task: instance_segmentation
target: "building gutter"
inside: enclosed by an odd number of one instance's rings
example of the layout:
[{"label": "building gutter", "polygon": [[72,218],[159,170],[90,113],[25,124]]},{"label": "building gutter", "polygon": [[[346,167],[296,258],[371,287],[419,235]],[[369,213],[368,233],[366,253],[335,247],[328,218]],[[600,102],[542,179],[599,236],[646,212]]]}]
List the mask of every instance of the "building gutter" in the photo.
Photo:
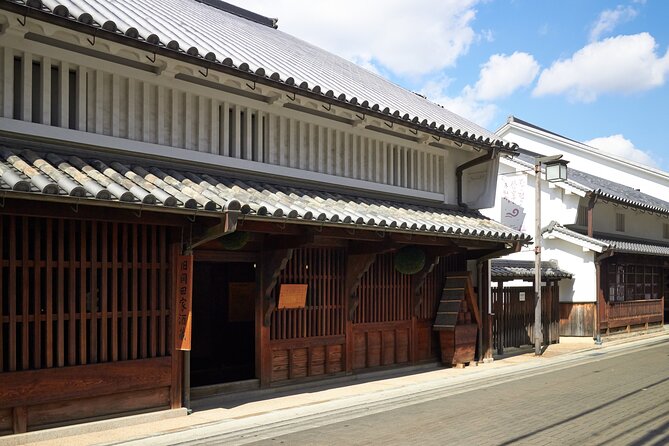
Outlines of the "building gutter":
[{"label": "building gutter", "polygon": [[499,152],[497,148],[493,148],[492,150],[485,154],[481,156],[471,160],[461,165],[456,168],[457,196],[457,201],[459,206],[467,206],[464,204],[462,199],[463,189],[462,179],[464,170],[465,170],[484,163],[494,159],[498,156]]}]

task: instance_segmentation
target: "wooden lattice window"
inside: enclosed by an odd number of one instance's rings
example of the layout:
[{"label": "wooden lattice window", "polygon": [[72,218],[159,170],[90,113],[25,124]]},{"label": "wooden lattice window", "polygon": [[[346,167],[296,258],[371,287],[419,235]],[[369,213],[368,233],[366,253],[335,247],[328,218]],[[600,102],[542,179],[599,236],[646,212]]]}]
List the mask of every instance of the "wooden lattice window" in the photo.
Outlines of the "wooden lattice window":
[{"label": "wooden lattice window", "polygon": [[[271,321],[270,336],[271,340],[278,340],[325,336],[343,335],[345,328],[345,294],[344,290],[345,270],[345,257],[343,249],[329,248],[309,248],[296,250],[280,276],[280,284],[307,284],[306,306],[302,308],[287,308],[277,309],[273,312]],[[276,285],[274,291],[277,300],[280,287]]]},{"label": "wooden lattice window", "polygon": [[663,223],[663,238],[668,239],[669,239],[669,223]]},{"label": "wooden lattice window", "polygon": [[9,216],[2,215],[0,222],[0,372],[69,366],[165,356],[170,354],[170,329],[168,230],[162,226]]}]

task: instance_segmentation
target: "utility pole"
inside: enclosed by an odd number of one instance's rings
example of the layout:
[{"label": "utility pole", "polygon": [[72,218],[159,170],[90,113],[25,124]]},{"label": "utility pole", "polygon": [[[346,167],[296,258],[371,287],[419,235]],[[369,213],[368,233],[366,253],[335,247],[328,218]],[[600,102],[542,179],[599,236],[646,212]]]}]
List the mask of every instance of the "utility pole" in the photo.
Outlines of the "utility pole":
[{"label": "utility pole", "polygon": [[535,276],[534,281],[535,291],[535,306],[534,337],[535,355],[539,356],[542,354],[541,347],[543,339],[542,326],[542,316],[541,287],[542,281],[541,260],[543,239],[542,235],[541,220],[541,196],[542,162],[546,167],[546,179],[550,182],[566,181],[567,177],[567,166],[568,161],[561,160],[562,155],[555,155],[553,156],[544,156],[535,158],[535,237],[534,241],[535,263]]}]

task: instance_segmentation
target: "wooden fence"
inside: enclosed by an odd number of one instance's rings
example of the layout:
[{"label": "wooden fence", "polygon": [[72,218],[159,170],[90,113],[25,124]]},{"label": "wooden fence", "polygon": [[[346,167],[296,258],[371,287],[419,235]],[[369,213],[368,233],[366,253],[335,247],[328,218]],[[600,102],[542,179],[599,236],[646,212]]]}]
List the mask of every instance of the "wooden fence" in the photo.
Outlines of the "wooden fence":
[{"label": "wooden fence", "polygon": [[[503,353],[505,348],[533,345],[535,300],[533,287],[514,287],[504,288],[499,286],[492,289],[493,329],[493,346],[499,354]],[[557,283],[542,287],[542,329],[544,337],[544,345],[559,342],[559,323],[560,319],[559,304],[559,288]]]}]

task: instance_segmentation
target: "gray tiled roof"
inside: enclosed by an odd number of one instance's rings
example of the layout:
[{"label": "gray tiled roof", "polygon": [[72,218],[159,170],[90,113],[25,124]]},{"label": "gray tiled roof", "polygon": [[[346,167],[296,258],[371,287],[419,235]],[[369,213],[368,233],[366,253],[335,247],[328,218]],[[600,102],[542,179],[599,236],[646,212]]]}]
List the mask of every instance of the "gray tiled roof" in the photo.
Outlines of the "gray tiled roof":
[{"label": "gray tiled roof", "polygon": [[[426,131],[437,132],[463,139],[475,140],[486,145],[493,143],[513,147],[493,133],[394,83],[351,62],[279,30],[224,10],[229,6],[213,0],[200,1],[192,0],[49,0],[41,2],[40,14],[48,14],[56,20],[67,19],[72,23],[94,27],[99,38],[114,35],[144,45],[170,50],[183,56],[189,56],[195,64],[199,61],[214,62],[227,69],[237,69],[247,75],[256,75],[273,85],[295,87],[350,106],[359,105],[359,113],[372,110],[393,119],[420,124]],[[25,5],[26,0],[8,0],[12,4]],[[40,1],[33,0],[31,6]]]},{"label": "gray tiled roof", "polygon": [[[569,168],[567,184],[579,190],[590,193],[595,193],[603,198],[612,200],[635,207],[662,213],[669,214],[669,202],[651,196],[631,187],[620,184],[613,181],[571,168]],[[530,154],[522,151],[516,159],[526,166],[534,165],[534,157]]]},{"label": "gray tiled roof", "polygon": [[661,244],[653,242],[622,240],[616,240],[597,237],[602,243],[607,243],[614,252],[629,253],[663,256],[669,256],[669,244]]},{"label": "gray tiled roof", "polygon": [[[535,265],[533,261],[497,259],[491,261],[491,273],[493,280],[498,279],[534,279]],[[547,279],[556,279],[571,278],[573,274],[560,269],[555,262],[548,262],[542,262],[542,278]]]},{"label": "gray tiled roof", "polygon": [[184,170],[183,166],[171,165],[157,167],[137,159],[130,162],[86,158],[54,153],[37,153],[30,150],[19,150],[0,147],[0,192],[41,194],[41,198],[54,197],[64,200],[88,200],[112,206],[120,204],[159,208],[176,212],[191,211],[215,213],[225,209],[239,210],[249,218],[276,219],[298,223],[333,224],[379,230],[408,231],[461,238],[497,241],[529,241],[529,236],[485,217],[476,211],[458,210],[352,196],[336,193],[233,178],[215,173],[207,173]]},{"label": "gray tiled roof", "polygon": [[549,225],[542,229],[542,233],[547,234],[551,234],[558,233],[567,236],[566,239],[574,239],[580,243],[581,242],[585,245],[591,245],[600,251],[607,249],[609,245],[602,241],[577,232],[569,229],[563,226],[556,221],[552,221]]}]

